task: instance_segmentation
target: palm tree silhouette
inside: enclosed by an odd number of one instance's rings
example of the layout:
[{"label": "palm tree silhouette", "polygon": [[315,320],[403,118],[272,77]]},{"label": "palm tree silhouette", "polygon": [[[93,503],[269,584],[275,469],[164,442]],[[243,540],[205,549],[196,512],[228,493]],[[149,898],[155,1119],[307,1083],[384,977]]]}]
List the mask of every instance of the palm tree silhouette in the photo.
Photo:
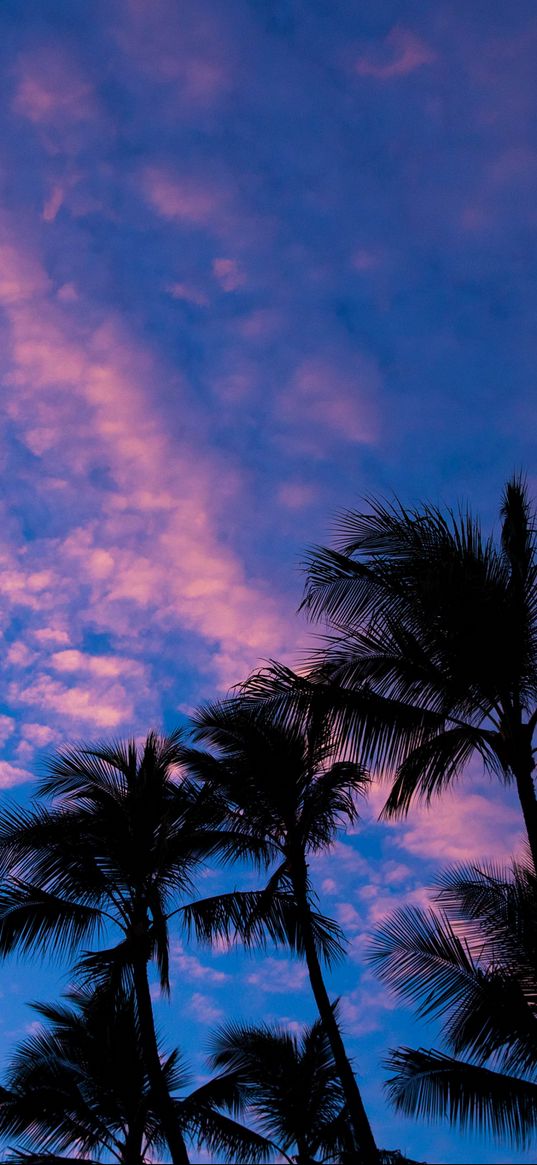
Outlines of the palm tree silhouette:
[{"label": "palm tree silhouette", "polygon": [[252,1114],[263,1131],[277,1145],[279,1153],[299,1165],[312,1165],[316,1161],[340,1161],[345,1150],[352,1154],[352,1145],[343,1092],[333,1059],[329,1042],[321,1022],[317,1021],[298,1036],[277,1025],[246,1025],[230,1023],[215,1033],[212,1040],[211,1064],[215,1071],[223,1071],[227,1086],[237,1090],[237,1107]]},{"label": "palm tree silhouette", "polygon": [[[166,1148],[166,1139],[153,1100],[144,1061],[140,1030],[133,992],[99,990],[75,987],[67,995],[67,1004],[33,1004],[34,1010],[48,1023],[20,1043],[7,1067],[6,1086],[0,1090],[0,1136],[16,1136],[19,1144],[9,1160],[48,1160],[52,1154],[75,1153],[75,1160],[87,1154],[100,1159],[104,1151],[121,1165],[141,1165]],[[164,1080],[174,1104],[177,1121],[184,1134],[198,1139],[201,1134],[207,1144],[230,1159],[265,1161],[272,1148],[264,1138],[244,1128],[217,1109],[231,1092],[224,1082],[205,1086],[180,1099],[173,1094],[186,1083],[187,1074],[177,1052],[161,1057]]]},{"label": "palm tree silhouette", "polygon": [[192,875],[204,856],[255,844],[240,837],[223,839],[209,804],[189,782],[176,779],[181,753],[180,733],[162,737],[151,732],[139,749],[134,741],[111,743],[92,748],[68,748],[50,761],[47,772],[38,786],[37,803],[28,809],[16,807],[4,810],[0,823],[0,862],[5,879],[0,890],[0,955],[16,950],[55,957],[77,954],[83,945],[95,944],[108,927],[118,940],[110,948],[85,951],[77,971],[113,990],[121,984],[133,987],[145,1065],[155,1108],[175,1165],[186,1165],[188,1155],[159,1055],[148,976],[148,962],[155,961],[163,991],[169,991],[169,919],[181,913],[181,900],[192,891]]},{"label": "palm tree silhouette", "polygon": [[336,741],[366,761],[396,774],[384,812],[388,816],[406,813],[415,797],[428,801],[459,775],[470,759],[477,755],[489,771],[516,785],[534,864],[537,871],[537,802],[533,780],[534,762],[533,736],[537,725],[537,568],[535,518],[524,484],[518,478],[507,484],[503,497],[501,541],[485,538],[478,522],[468,513],[444,512],[430,505],[415,509],[373,501],[370,513],[346,512],[339,518],[339,534],[334,549],[318,548],[311,552],[304,606],[313,619],[326,619],[331,630],[324,647],[315,654],[309,678],[301,678],[279,664],[249,681],[249,694],[271,701],[284,717],[313,704],[330,712]]},{"label": "palm tree silhouette", "polygon": [[373,940],[372,958],[382,979],[404,998],[417,1005],[420,1016],[440,1017],[447,1051],[403,1048],[391,1052],[388,1065],[395,1073],[387,1085],[390,1098],[399,1111],[422,1118],[443,1119],[509,1139],[522,1146],[534,1143],[537,1133],[537,935],[535,924],[537,901],[537,880],[530,860],[507,870],[491,865],[478,868],[468,865],[456,867],[441,876],[437,895],[440,911],[405,908],[398,909],[379,929]]},{"label": "palm tree silhouette", "polygon": [[[0,1134],[19,1138],[18,1150],[30,1153],[72,1152],[91,1156],[106,1151],[123,1165],[140,1165],[148,1151],[163,1148],[160,1123],[154,1109],[142,1056],[139,1028],[132,993],[116,992],[113,1001],[109,992],[94,993],[79,987],[67,995],[69,1004],[34,1004],[33,1008],[47,1023],[19,1045],[8,1066],[4,1088],[0,1091]],[[163,1074],[169,1094],[183,1084],[183,1074],[176,1053],[163,1061]]]},{"label": "palm tree silhouette", "polygon": [[[332,745],[325,723],[319,720],[306,735],[296,726],[278,726],[268,709],[237,699],[205,706],[194,718],[194,738],[212,747],[213,752],[184,748],[183,762],[191,777],[202,780],[213,797],[221,796],[223,813],[227,812],[227,827],[257,839],[261,852],[272,853],[279,863],[264,891],[223,896],[196,905],[195,923],[199,938],[210,939],[215,933],[228,934],[233,923],[246,941],[260,941],[265,930],[275,940],[285,939],[306,961],[313,994],[331,1048],[344,1095],[357,1150],[364,1162],[378,1162],[377,1150],[365,1109],[323,978],[321,957],[329,964],[342,953],[341,933],[334,922],[318,914],[309,872],[309,856],[330,847],[339,824],[353,822],[357,818],[356,795],[365,792],[369,779],[359,764],[334,762]],[[281,925],[282,903],[286,904]]]}]

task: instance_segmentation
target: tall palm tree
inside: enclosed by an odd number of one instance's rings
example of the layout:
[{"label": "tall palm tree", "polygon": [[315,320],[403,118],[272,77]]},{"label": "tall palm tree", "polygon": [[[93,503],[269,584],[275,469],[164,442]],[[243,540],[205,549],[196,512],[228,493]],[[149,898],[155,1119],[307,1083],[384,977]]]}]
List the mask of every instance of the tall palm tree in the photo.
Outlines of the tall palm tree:
[{"label": "tall palm tree", "polygon": [[271,699],[285,709],[314,704],[331,710],[333,729],[342,747],[358,749],[362,759],[396,774],[384,812],[388,815],[405,814],[416,796],[428,801],[459,775],[473,756],[480,756],[485,768],[516,786],[534,864],[537,871],[537,801],[534,784],[534,737],[537,724],[537,565],[535,516],[524,484],[517,478],[506,485],[501,512],[501,540],[483,536],[479,522],[468,513],[444,512],[430,505],[415,509],[373,501],[369,513],[347,512],[341,516],[334,549],[318,548],[311,553],[304,607],[313,619],[325,619],[330,627],[324,647],[316,654],[309,678],[300,678],[278,665],[250,681],[252,695]]},{"label": "tall palm tree", "polygon": [[206,855],[250,844],[240,837],[223,839],[209,805],[188,782],[176,779],[182,744],[178,732],[162,738],[151,732],[139,748],[133,740],[88,748],[68,748],[52,759],[39,785],[35,804],[29,808],[5,809],[0,820],[0,867],[5,878],[0,889],[0,954],[4,956],[15,950],[59,957],[76,954],[83,945],[96,944],[108,930],[113,946],[84,953],[78,969],[97,982],[133,986],[146,1069],[155,1107],[175,1165],[185,1165],[189,1157],[159,1056],[148,977],[148,962],[156,962],[163,991],[168,991],[169,919],[181,911],[181,900],[191,892],[193,872]]},{"label": "tall palm tree", "polygon": [[383,924],[373,940],[372,957],[380,975],[399,995],[417,1005],[419,1015],[441,1018],[446,1051],[403,1048],[391,1052],[387,1065],[396,1073],[388,1082],[389,1096],[399,1111],[422,1118],[442,1119],[487,1132],[525,1146],[537,1143],[537,878],[530,861],[507,870],[491,865],[479,869],[469,865],[454,868],[440,877],[438,894],[439,910],[400,908]]},{"label": "tall palm tree", "polygon": [[352,1145],[341,1084],[334,1063],[329,1042],[321,1022],[317,1021],[298,1036],[277,1025],[246,1025],[230,1023],[216,1032],[212,1040],[211,1064],[214,1069],[222,1071],[229,1088],[236,1084],[239,1094],[238,1105],[244,1111],[252,1113],[262,1130],[277,1144],[279,1152],[298,1165],[312,1165],[316,1161],[340,1161],[345,1150],[352,1154]]},{"label": "tall palm tree", "polygon": [[[319,915],[309,873],[309,857],[330,847],[339,825],[357,820],[356,797],[367,789],[368,777],[360,765],[336,762],[326,726],[321,720],[306,735],[296,726],[282,727],[275,722],[269,710],[237,699],[207,706],[194,717],[194,738],[216,751],[184,750],[183,762],[190,776],[202,781],[215,799],[219,794],[228,813],[228,829],[242,830],[277,857],[278,865],[265,890],[250,898],[244,894],[225,908],[222,899],[207,902],[206,925],[204,934],[202,910],[198,902],[197,936],[210,937],[218,929],[226,933],[235,918],[243,938],[259,939],[267,918],[271,938],[285,938],[306,960],[312,990],[341,1082],[357,1150],[365,1163],[379,1161],[371,1128],[324,981],[321,958],[328,962],[341,953],[340,933],[334,922]],[[273,919],[276,894],[291,901],[287,929],[276,933]]]},{"label": "tall palm tree", "polygon": [[[18,1144],[9,1160],[52,1160],[52,1154],[75,1153],[75,1159],[87,1154],[100,1159],[103,1152],[122,1165],[142,1165],[164,1149],[166,1142],[154,1104],[143,1057],[140,1030],[133,992],[108,992],[79,988],[69,991],[66,1005],[33,1004],[34,1009],[47,1023],[20,1043],[8,1065],[4,1088],[0,1089],[0,1136],[17,1138]],[[266,1161],[271,1145],[219,1111],[218,1105],[229,1096],[221,1082],[212,1091],[208,1085],[181,1099],[173,1095],[186,1081],[186,1072],[176,1052],[162,1058],[164,1077],[183,1133],[196,1138],[202,1133],[207,1144],[230,1159]]]}]

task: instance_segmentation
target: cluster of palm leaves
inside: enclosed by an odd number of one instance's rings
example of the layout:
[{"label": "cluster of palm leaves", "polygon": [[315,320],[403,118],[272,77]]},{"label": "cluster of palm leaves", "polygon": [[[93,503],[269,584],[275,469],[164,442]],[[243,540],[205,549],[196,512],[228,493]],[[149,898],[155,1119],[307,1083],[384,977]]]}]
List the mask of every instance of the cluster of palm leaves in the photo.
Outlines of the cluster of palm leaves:
[{"label": "cluster of palm leaves", "polygon": [[[419,510],[372,502],[368,513],[344,513],[335,548],[312,551],[304,607],[327,625],[324,643],[301,676],[276,663],[251,678],[234,698],[200,709],[188,733],[65,750],[51,760],[30,809],[5,808],[0,821],[0,954],[50,955],[68,961],[74,985],[64,1005],[35,1005],[44,1025],[15,1051],[0,1097],[0,1134],[13,1141],[13,1161],[108,1160],[136,1165],[168,1155],[174,1165],[186,1165],[193,1144],[203,1143],[218,1160],[249,1162],[271,1160],[376,1164],[403,1159],[378,1150],[324,973],[344,954],[344,936],[335,922],[323,914],[310,876],[311,857],[332,846],[338,829],[354,822],[371,776],[387,770],[394,775],[384,815],[404,815],[417,797],[429,801],[460,775],[476,754],[488,771],[516,788],[528,839],[528,857],[508,870],[493,866],[455,868],[443,876],[430,912],[403,908],[382,926],[371,951],[383,979],[426,1014],[441,1018],[444,1051],[399,1049],[390,1054],[389,1096],[402,1112],[479,1126],[525,1144],[537,1131],[536,975],[537,803],[533,779],[537,696],[537,560],[533,520],[523,483],[513,480],[504,493],[501,540],[485,539],[475,518],[426,506]],[[305,961],[319,1020],[299,1036],[276,1027],[229,1024],[213,1036],[212,1079],[192,1092],[178,1051],[164,1052],[154,1021],[149,972],[154,966],[162,991],[169,992],[170,926],[201,942],[239,941],[247,947],[284,946]],[[199,898],[196,879],[207,862],[248,864],[258,872],[259,887]]]}]

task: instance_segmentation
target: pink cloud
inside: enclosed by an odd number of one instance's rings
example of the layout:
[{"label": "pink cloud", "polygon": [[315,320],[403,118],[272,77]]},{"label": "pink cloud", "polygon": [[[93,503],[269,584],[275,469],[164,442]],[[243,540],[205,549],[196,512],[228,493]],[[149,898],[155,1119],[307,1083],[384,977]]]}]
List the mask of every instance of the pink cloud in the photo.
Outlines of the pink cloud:
[{"label": "pink cloud", "polygon": [[336,908],[336,917],[345,932],[351,935],[363,929],[364,923],[364,919],[357,911],[353,904],[348,902],[339,902]]},{"label": "pink cloud", "polygon": [[35,779],[34,774],[7,761],[0,761],[0,788],[9,788]]},{"label": "pink cloud", "polygon": [[181,282],[176,282],[168,285],[167,290],[172,298],[188,302],[200,307],[205,307],[209,305],[209,300],[208,296],[197,288],[187,283]]},{"label": "pink cloud", "polygon": [[[448,862],[486,858],[493,854],[501,861],[508,860],[519,844],[523,829],[521,813],[512,790],[504,788],[484,775],[478,763],[472,762],[460,783],[454,785],[429,805],[414,803],[406,819],[395,821],[383,821],[381,826],[389,843],[418,858],[425,858],[440,865]],[[383,782],[373,782],[368,795],[367,810],[368,821],[375,822],[386,801],[388,786]],[[400,862],[397,858],[395,866],[396,871]]]},{"label": "pink cloud", "polygon": [[34,682],[24,685],[12,683],[9,688],[10,699],[17,705],[37,706],[41,710],[67,717],[72,721],[101,728],[111,729],[131,719],[133,712],[132,704],[121,685],[99,686],[76,684],[70,687],[65,687],[45,674],[41,674]]},{"label": "pink cloud", "polygon": [[77,63],[57,43],[23,53],[17,63],[17,85],[13,105],[15,112],[38,125],[69,124],[93,119],[97,111],[97,105],[93,88]]},{"label": "pink cloud", "polygon": [[45,645],[49,644],[60,645],[69,644],[69,636],[67,632],[60,628],[48,627],[38,628],[32,630],[32,636],[41,644]]},{"label": "pink cloud", "polygon": [[64,191],[62,186],[58,184],[54,184],[46,200],[43,208],[42,217],[45,222],[49,223],[54,221],[64,201]]},{"label": "pink cloud", "polygon": [[[30,546],[24,556],[14,552],[6,563],[4,591],[12,602],[48,611],[46,623],[34,631],[42,648],[59,636],[58,647],[67,647],[72,654],[54,653],[52,668],[74,674],[83,658],[73,652],[84,625],[132,638],[147,625],[148,610],[160,628],[181,627],[197,636],[199,664],[217,676],[223,688],[243,677],[262,656],[293,651],[298,633],[291,610],[285,612],[268,587],[248,578],[239,558],[217,533],[220,511],[240,504],[240,478],[198,447],[170,438],[164,418],[154,409],[153,384],[161,374],[150,354],[111,320],[94,331],[73,327],[71,303],[66,307],[46,295],[47,284],[37,257],[26,250],[12,256],[13,283],[25,293],[6,296],[13,362],[7,381],[14,389],[8,400],[9,413],[21,439],[42,459],[42,487],[76,489],[76,496],[89,499],[91,517],[54,544]],[[90,722],[93,690],[77,684],[71,697],[53,685],[51,676],[35,676],[49,709]],[[131,713],[134,697],[145,698],[145,683],[131,674],[130,696],[115,692],[108,718],[99,696],[93,722],[114,725]],[[99,491],[87,481],[94,467],[109,465],[113,488]],[[117,665],[86,660],[85,667],[96,681],[98,668],[119,674]],[[31,556],[35,551],[39,569],[32,568]],[[81,608],[82,586],[88,591]],[[65,479],[57,478],[60,464]]]},{"label": "pink cloud", "polygon": [[29,300],[44,293],[49,289],[50,285],[47,275],[39,261],[29,252],[7,241],[0,241],[0,302],[7,307],[22,301]]},{"label": "pink cloud", "polygon": [[245,976],[245,981],[249,986],[253,986],[260,992],[271,994],[277,994],[291,992],[300,992],[304,988],[308,973],[305,965],[297,961],[287,960],[269,957],[264,959],[257,965],[255,970]]},{"label": "pink cloud", "polygon": [[297,368],[285,393],[279,397],[278,405],[279,415],[287,423],[297,426],[303,441],[303,434],[313,431],[313,439],[321,452],[326,436],[332,435],[352,443],[372,444],[377,438],[378,429],[377,414],[378,398],[381,388],[381,377],[375,365],[365,357],[357,356],[343,371],[337,358],[332,361],[324,357],[313,357],[306,360]]},{"label": "pink cloud", "polygon": [[6,654],[6,659],[7,663],[21,668],[26,668],[35,662],[37,654],[33,651],[23,642],[19,640],[13,643],[9,648]]},{"label": "pink cloud", "polygon": [[425,65],[432,64],[436,59],[436,54],[428,45],[411,31],[400,26],[395,26],[386,37],[385,44],[385,50],[380,55],[359,57],[354,64],[355,72],[361,76],[367,76],[383,80],[387,80],[407,76]]},{"label": "pink cloud", "polygon": [[227,220],[228,210],[228,197],[225,191],[214,183],[188,174],[180,175],[161,167],[148,167],[142,177],[142,187],[148,201],[158,214],[167,219],[174,220],[190,226],[200,226],[219,229],[223,216]]},{"label": "pink cloud", "polygon": [[9,738],[13,734],[15,727],[15,721],[13,717],[4,714],[0,714],[0,745],[4,745]]},{"label": "pink cloud", "polygon": [[213,274],[223,290],[228,293],[236,291],[246,283],[246,277],[237,260],[232,258],[216,258],[213,262]]},{"label": "pink cloud", "polygon": [[210,966],[201,962],[196,956],[186,953],[180,943],[171,950],[171,961],[172,969],[176,969],[189,980],[203,980],[208,983],[219,984],[226,982],[229,978],[228,974],[222,971],[214,969]]},{"label": "pink cloud", "polygon": [[173,110],[184,117],[191,104],[198,107],[211,106],[227,93],[233,81],[234,69],[234,46],[225,21],[219,21],[214,11],[209,18],[198,5],[184,1],[179,9],[174,0],[154,0],[149,4],[144,0],[121,0],[122,18],[114,21],[114,34],[121,50],[135,62],[139,70],[168,85],[169,89],[178,95]]},{"label": "pink cloud", "polygon": [[214,1001],[210,996],[201,992],[194,992],[190,998],[189,1003],[189,1013],[199,1022],[205,1024],[210,1024],[215,1023],[224,1017],[224,1011]]},{"label": "pink cloud", "polygon": [[86,672],[97,677],[107,679],[118,678],[135,675],[140,677],[144,671],[143,666],[137,661],[117,655],[93,655],[72,649],[54,652],[50,658],[50,665],[54,670],[64,673]]},{"label": "pink cloud", "polygon": [[312,505],[316,500],[318,496],[318,489],[313,485],[298,481],[289,481],[281,484],[278,488],[278,499],[285,508],[294,511],[300,511]]},{"label": "pink cloud", "polygon": [[409,853],[434,859],[441,863],[448,861],[460,861],[493,855],[498,860],[507,860],[517,846],[522,830],[520,812],[512,805],[501,803],[501,798],[467,790],[456,790],[452,794],[446,793],[436,801],[431,809],[416,807],[407,821],[400,826],[395,838],[397,845]]},{"label": "pink cloud", "polygon": [[40,748],[49,744],[56,736],[55,731],[49,726],[40,723],[28,722],[23,724],[21,730],[25,738],[32,744]]},{"label": "pink cloud", "polygon": [[393,1011],[398,1005],[394,996],[381,986],[373,983],[367,974],[362,977],[362,982],[358,988],[342,997],[340,1001],[339,1009],[344,1031],[355,1037],[362,1036],[381,1029],[384,1024],[383,1011]]}]

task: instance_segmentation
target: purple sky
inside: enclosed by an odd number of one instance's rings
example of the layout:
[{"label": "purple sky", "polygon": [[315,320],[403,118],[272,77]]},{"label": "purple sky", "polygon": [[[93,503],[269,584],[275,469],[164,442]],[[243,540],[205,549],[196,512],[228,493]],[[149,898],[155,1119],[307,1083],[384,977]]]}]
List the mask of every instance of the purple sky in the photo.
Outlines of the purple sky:
[{"label": "purple sky", "polygon": [[[0,265],[3,659],[0,786],[25,799],[30,794],[41,751],[66,740],[174,726],[194,704],[241,680],[262,656],[296,661],[310,640],[308,627],[294,613],[301,595],[300,562],[307,544],[328,538],[333,513],[370,492],[451,502],[468,497],[492,523],[503,482],[515,468],[533,474],[536,435],[532,424],[536,249],[535,5],[529,2],[419,0],[152,0],[3,0],[1,11]],[[382,1098],[380,1061],[389,1043],[430,1039],[363,968],[363,932],[401,899],[420,902],[438,864],[465,856],[506,855],[516,846],[521,824],[515,809],[477,774],[427,814],[418,811],[398,827],[373,824],[384,792],[375,789],[366,825],[317,867],[324,905],[344,924],[351,942],[349,959],[332,984],[345,994],[344,1021],[379,1142],[431,1161],[530,1161],[532,1156],[394,1118]],[[176,948],[174,1006],[162,1016],[201,1074],[207,1029],[225,1014],[303,1020],[313,1016],[302,967],[276,952],[255,960]],[[23,1001],[56,992],[66,979],[11,962],[0,969],[3,1051],[32,1021]]]}]

